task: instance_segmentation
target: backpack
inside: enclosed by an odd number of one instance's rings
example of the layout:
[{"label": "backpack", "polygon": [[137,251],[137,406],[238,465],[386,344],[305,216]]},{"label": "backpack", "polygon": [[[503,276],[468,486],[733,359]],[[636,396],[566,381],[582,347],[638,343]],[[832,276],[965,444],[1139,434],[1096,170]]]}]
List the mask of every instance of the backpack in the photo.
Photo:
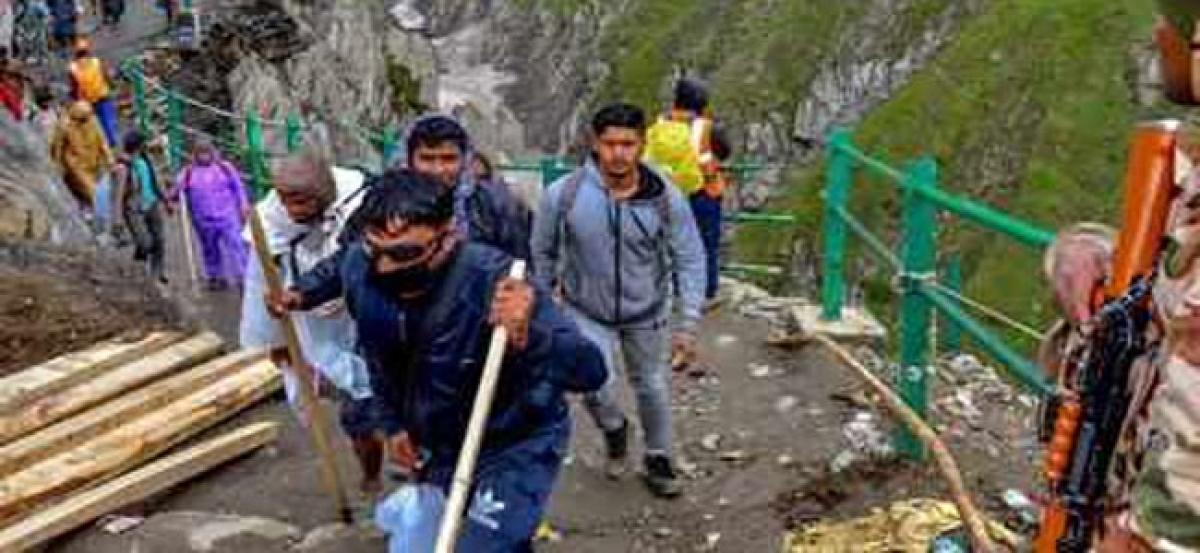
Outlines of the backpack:
[{"label": "backpack", "polygon": [[102,62],[98,58],[91,57],[73,61],[70,67],[70,71],[75,81],[80,99],[94,103],[109,97],[110,89],[104,71]]},{"label": "backpack", "polygon": [[647,132],[645,159],[653,163],[661,169],[681,191],[687,197],[704,185],[704,178],[698,153],[693,143],[692,127],[688,122],[674,120],[667,118],[660,118]]}]

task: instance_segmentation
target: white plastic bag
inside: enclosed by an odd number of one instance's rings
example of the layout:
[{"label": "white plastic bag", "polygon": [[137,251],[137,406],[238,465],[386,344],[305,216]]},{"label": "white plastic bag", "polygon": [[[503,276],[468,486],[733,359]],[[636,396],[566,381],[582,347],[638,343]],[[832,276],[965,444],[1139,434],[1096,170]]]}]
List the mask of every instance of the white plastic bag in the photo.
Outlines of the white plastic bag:
[{"label": "white plastic bag", "polygon": [[426,484],[408,484],[402,486],[377,505],[375,512],[375,524],[389,536],[389,553],[422,553],[434,551],[441,519],[445,506],[445,497],[440,488]]},{"label": "white plastic bag", "polygon": [[107,236],[111,229],[113,217],[113,198],[114,194],[112,173],[105,171],[99,175],[94,193],[94,219],[95,231],[98,235]]}]

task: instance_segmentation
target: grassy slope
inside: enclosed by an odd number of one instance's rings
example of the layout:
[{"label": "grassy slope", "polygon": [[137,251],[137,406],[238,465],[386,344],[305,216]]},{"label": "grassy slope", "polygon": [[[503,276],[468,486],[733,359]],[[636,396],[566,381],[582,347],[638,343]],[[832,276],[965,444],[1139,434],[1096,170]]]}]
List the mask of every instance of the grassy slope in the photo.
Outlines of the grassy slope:
[{"label": "grassy slope", "polygon": [[[965,24],[958,38],[940,53],[934,63],[859,126],[856,139],[869,151],[899,162],[924,154],[934,154],[942,164],[942,187],[981,199],[1050,229],[1084,218],[1110,220],[1116,211],[1130,125],[1144,115],[1131,102],[1131,53],[1146,42],[1152,15],[1145,0],[990,0],[988,9]],[[629,4],[607,33],[602,50],[613,70],[595,103],[622,98],[656,110],[666,100],[669,72],[678,65],[694,69],[714,83],[714,105],[731,121],[759,120],[771,112],[791,122],[798,99],[820,64],[838,45],[842,35],[852,36],[867,2],[820,0],[764,2],[752,0],[640,0]],[[1051,316],[1035,252],[948,219],[939,238],[944,249],[957,248],[964,253],[968,293],[1028,321],[1044,322]],[[856,186],[854,210],[876,230],[895,236],[899,195],[889,186],[863,178]],[[790,193],[773,208],[798,212],[803,222],[800,232],[814,240],[820,229],[819,168],[789,175]],[[913,0],[885,39],[886,48],[901,48],[953,0]],[[738,238],[739,257],[752,260],[785,251],[791,237],[778,231],[744,232]],[[867,286],[876,302],[891,302],[882,280]],[[560,8],[576,0],[525,0]]]},{"label": "grassy slope", "polygon": [[[999,0],[986,12],[969,23],[956,41],[894,98],[871,115],[857,130],[856,139],[865,149],[898,161],[929,153],[942,163],[942,187],[989,202],[1046,228],[1057,228],[1077,220],[1111,220],[1118,207],[1127,138],[1132,124],[1144,115],[1133,105],[1130,82],[1131,52],[1146,40],[1152,16],[1148,3],[1138,0]],[[1009,241],[947,219],[940,238],[942,245],[962,249],[969,296],[1000,307],[1023,320],[1045,323],[1052,315],[1040,274],[1040,255]],[[861,178],[855,191],[854,210],[875,228],[895,236],[895,224],[879,225],[878,221],[894,221],[898,195],[887,185]],[[795,175],[791,196],[778,207],[798,210],[810,223],[804,231],[813,236],[819,223],[818,179],[811,173]],[[761,237],[747,236],[741,244],[762,242]]]}]

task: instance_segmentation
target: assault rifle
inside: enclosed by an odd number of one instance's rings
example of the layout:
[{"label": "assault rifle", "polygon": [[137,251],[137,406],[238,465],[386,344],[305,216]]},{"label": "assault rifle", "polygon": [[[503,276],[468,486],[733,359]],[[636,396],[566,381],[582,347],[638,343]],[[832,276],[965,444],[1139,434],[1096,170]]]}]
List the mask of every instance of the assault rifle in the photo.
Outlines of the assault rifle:
[{"label": "assault rifle", "polygon": [[1145,333],[1152,317],[1150,290],[1163,244],[1169,209],[1175,192],[1174,161],[1178,123],[1172,120],[1140,124],[1135,134],[1125,182],[1124,217],[1113,259],[1112,273],[1103,287],[1095,291],[1093,303],[1098,312],[1085,326],[1085,338],[1079,348],[1067,353],[1063,388],[1046,406],[1041,438],[1049,442],[1045,457],[1045,474],[1050,492],[1034,547],[1035,553],[1087,553],[1103,523],[1107,496],[1106,483],[1131,399],[1128,383],[1133,362],[1146,353]]}]

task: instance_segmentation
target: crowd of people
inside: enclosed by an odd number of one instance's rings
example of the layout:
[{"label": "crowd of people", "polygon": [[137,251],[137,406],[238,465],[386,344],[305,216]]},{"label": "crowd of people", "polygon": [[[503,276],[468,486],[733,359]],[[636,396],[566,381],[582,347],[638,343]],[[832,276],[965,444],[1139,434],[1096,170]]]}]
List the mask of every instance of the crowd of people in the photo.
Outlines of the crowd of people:
[{"label": "crowd of people", "polygon": [[[674,110],[653,122],[640,107],[618,102],[600,109],[591,120],[591,150],[583,165],[545,189],[532,215],[476,151],[467,130],[451,116],[431,113],[412,122],[405,140],[405,158],[379,176],[333,166],[321,146],[313,145],[272,165],[272,192],[256,206],[266,231],[268,255],[281,266],[288,288],[269,292],[257,262],[247,264],[241,335],[245,347],[267,347],[281,366],[290,365],[275,318],[293,312],[305,359],[284,373],[289,399],[297,400],[299,381],[289,370],[312,370],[338,400],[340,422],[360,463],[363,493],[378,492],[386,459],[398,473],[444,491],[449,487],[493,324],[509,329],[510,344],[476,473],[475,500],[506,506],[499,513],[468,510],[462,548],[472,551],[527,550],[568,447],[569,424],[566,394],[578,394],[604,436],[608,478],[621,478],[628,470],[632,425],[616,398],[622,370],[634,393],[644,441],[643,479],[651,493],[669,499],[683,492],[674,464],[670,382],[673,359],[685,363],[695,356],[696,335],[706,296],[713,294],[705,245],[694,214],[697,196],[713,189],[700,186],[689,197],[671,181],[669,165],[650,163],[645,154],[651,128],[664,122],[684,122],[689,133],[708,106],[692,103],[693,111]],[[525,282],[504,278],[513,259],[528,260],[533,276]],[[679,95],[694,100],[702,87],[684,80]],[[703,179],[719,180],[719,166],[710,163]]]},{"label": "crowd of people", "polygon": [[[681,82],[674,107],[655,120],[638,107],[621,103],[603,107],[592,117],[592,148],[581,167],[546,188],[535,210],[519,199],[475,146],[466,128],[451,116],[431,113],[410,123],[403,158],[379,174],[335,165],[321,140],[310,140],[295,154],[272,160],[270,193],[255,204],[239,170],[206,139],[194,140],[185,166],[173,176],[158,169],[162,139],[120,129],[114,98],[114,75],[84,36],[76,38],[67,74],[69,97],[60,102],[45,88],[33,86],[15,59],[0,65],[0,98],[9,115],[46,134],[49,152],[80,211],[112,246],[130,245],[152,279],[167,283],[165,221],[183,211],[190,215],[207,289],[242,292],[241,344],[266,349],[284,370],[288,400],[299,398],[297,371],[309,371],[338,406],[339,422],[361,467],[363,493],[375,498],[384,488],[384,468],[442,490],[449,487],[493,324],[509,329],[510,345],[476,473],[476,495],[506,506],[500,513],[469,510],[462,540],[469,551],[527,549],[566,453],[570,426],[565,396],[578,393],[604,437],[610,478],[621,478],[628,469],[633,424],[616,399],[623,379],[633,388],[644,442],[644,481],[653,494],[670,499],[683,492],[674,464],[670,382],[673,363],[693,359],[705,298],[715,295],[715,260],[720,224],[704,202],[719,204],[721,175],[712,157],[711,121],[702,88],[690,81]],[[262,219],[267,239],[262,249],[284,274],[287,290],[269,291],[246,224],[253,210]],[[304,359],[289,360],[276,319],[290,313],[297,326]],[[527,281],[505,278],[513,259],[527,260],[532,270]],[[701,184],[686,190],[676,185],[671,175],[702,171]],[[671,154],[658,161],[647,154],[648,139],[660,135],[657,151]],[[674,124],[684,135],[658,132]],[[682,159],[671,148],[688,148]]]}]

